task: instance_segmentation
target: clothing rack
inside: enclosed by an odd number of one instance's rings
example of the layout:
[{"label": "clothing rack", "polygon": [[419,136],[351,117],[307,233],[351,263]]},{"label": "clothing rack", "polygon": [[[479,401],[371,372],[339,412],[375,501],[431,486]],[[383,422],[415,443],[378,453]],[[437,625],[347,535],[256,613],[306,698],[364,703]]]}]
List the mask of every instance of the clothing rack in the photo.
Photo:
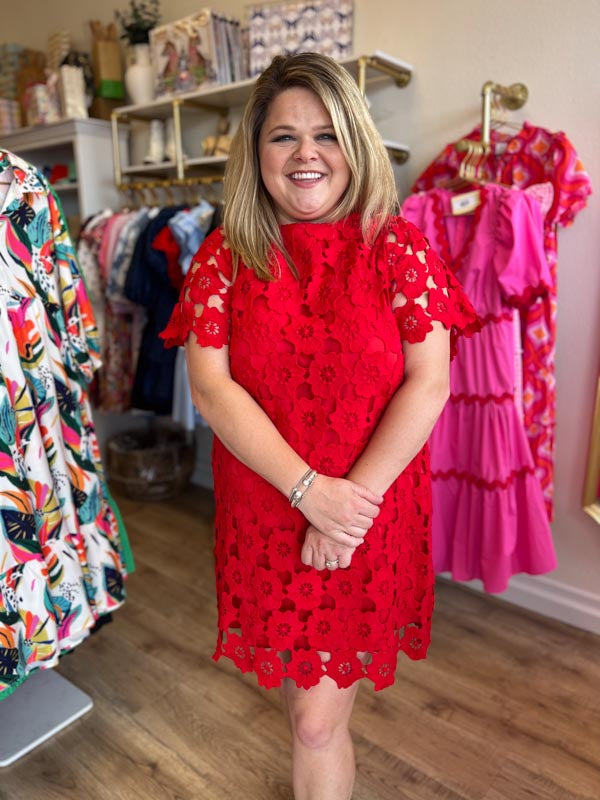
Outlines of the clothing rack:
[{"label": "clothing rack", "polygon": [[188,187],[198,185],[206,185],[223,182],[223,175],[208,175],[204,176],[193,176],[185,178],[171,178],[146,181],[141,181],[121,182],[117,184],[118,191],[142,191],[145,189],[150,189],[178,187]]},{"label": "clothing rack", "polygon": [[147,191],[153,199],[149,205],[160,205],[159,199],[156,193],[156,189],[162,189],[170,203],[175,203],[174,198],[170,190],[173,188],[185,189],[203,185],[211,185],[223,182],[223,175],[205,175],[203,176],[192,176],[185,178],[173,178],[150,180],[121,182],[117,184],[117,189],[121,192],[134,194],[139,193],[144,199]]},{"label": "clothing rack", "polygon": [[[481,92],[482,102],[481,141],[477,143],[479,151],[483,154],[488,154],[491,145],[490,130],[492,115],[492,101],[498,106],[508,110],[516,110],[522,107],[527,101],[529,92],[527,86],[522,83],[516,83],[506,86],[490,81],[483,84]],[[467,150],[472,142],[463,139],[457,143],[456,149],[460,151]]]},{"label": "clothing rack", "polygon": [[0,769],[9,766],[39,745],[47,740],[91,710],[93,706],[93,699],[53,669],[39,669],[33,674],[10,695],[3,700],[1,705],[2,721],[0,728]]},{"label": "clothing rack", "polygon": [[479,171],[491,149],[491,139],[490,132],[492,117],[492,104],[498,109],[515,110],[521,108],[528,99],[528,90],[526,85],[522,83],[516,83],[506,86],[489,80],[483,84],[481,92],[482,102],[481,140],[463,139],[458,141],[455,146],[457,151],[467,153],[461,162],[458,173],[458,179],[472,183],[485,183],[487,180],[482,180]]}]

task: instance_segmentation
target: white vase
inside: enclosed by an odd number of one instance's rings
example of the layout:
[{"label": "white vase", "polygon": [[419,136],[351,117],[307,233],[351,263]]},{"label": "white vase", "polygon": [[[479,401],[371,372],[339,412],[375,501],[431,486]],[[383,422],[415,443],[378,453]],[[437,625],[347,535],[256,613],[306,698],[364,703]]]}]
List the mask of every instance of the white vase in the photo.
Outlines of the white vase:
[{"label": "white vase", "polygon": [[153,67],[150,60],[150,50],[148,44],[136,44],[129,46],[127,53],[127,61],[128,65],[125,72],[125,85],[131,102],[135,104],[148,103],[154,99],[154,76]]}]

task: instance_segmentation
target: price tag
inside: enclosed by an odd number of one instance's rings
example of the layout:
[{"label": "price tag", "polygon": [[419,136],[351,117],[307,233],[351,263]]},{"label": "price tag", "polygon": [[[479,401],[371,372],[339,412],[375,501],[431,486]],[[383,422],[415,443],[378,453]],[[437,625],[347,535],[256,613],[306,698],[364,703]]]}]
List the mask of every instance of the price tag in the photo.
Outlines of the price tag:
[{"label": "price tag", "polygon": [[480,190],[474,190],[451,197],[451,207],[452,215],[459,215],[471,213],[481,204],[481,194]]}]

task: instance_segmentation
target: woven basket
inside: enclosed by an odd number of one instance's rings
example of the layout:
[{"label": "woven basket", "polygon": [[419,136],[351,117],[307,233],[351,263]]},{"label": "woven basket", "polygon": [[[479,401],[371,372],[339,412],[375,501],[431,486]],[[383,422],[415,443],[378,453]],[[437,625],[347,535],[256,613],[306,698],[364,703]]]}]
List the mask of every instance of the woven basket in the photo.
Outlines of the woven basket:
[{"label": "woven basket", "polygon": [[120,433],[111,438],[107,444],[107,472],[112,483],[131,498],[141,500],[162,500],[176,497],[188,484],[195,464],[195,449],[186,432],[182,427],[166,421],[155,422],[148,428]]}]

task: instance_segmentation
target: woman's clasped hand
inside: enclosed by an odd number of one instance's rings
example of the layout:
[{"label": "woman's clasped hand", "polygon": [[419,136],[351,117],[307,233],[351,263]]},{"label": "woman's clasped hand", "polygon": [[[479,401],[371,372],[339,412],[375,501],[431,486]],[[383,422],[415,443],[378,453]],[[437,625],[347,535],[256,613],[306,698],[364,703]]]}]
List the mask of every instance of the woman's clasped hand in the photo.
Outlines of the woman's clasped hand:
[{"label": "woman's clasped hand", "polygon": [[310,524],[305,536],[301,557],[302,563],[320,570],[327,567],[327,562],[336,567],[343,568],[349,566],[355,548],[362,544],[365,536],[379,513],[383,497],[350,480],[319,475],[302,499],[301,510]]}]

